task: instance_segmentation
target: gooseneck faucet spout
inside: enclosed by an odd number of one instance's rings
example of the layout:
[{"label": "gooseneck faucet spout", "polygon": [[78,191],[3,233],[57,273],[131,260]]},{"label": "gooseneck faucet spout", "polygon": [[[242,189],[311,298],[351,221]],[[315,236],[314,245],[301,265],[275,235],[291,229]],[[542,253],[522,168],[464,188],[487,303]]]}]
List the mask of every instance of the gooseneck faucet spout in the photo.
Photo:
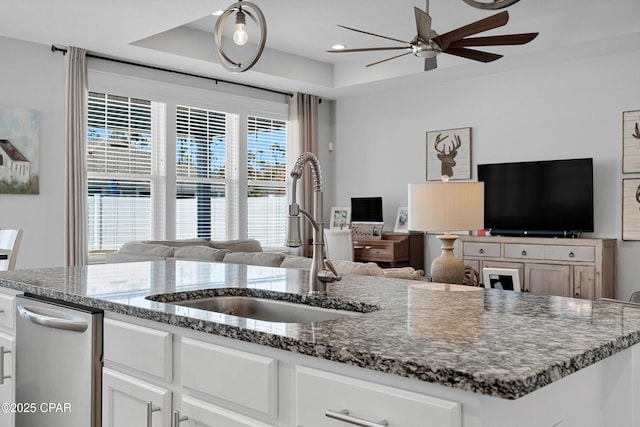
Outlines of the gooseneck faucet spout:
[{"label": "gooseneck faucet spout", "polygon": [[[328,260],[323,260],[323,229],[324,225],[322,213],[323,209],[322,202],[323,197],[322,188],[322,176],[319,161],[313,153],[305,152],[299,157],[290,174],[293,179],[292,188],[292,200],[289,206],[287,247],[297,247],[302,246],[300,228],[300,214],[304,215],[310,222],[313,228],[313,255],[310,273],[310,294],[326,294],[326,283],[341,280],[341,276],[336,271]],[[307,163],[311,164],[314,183],[314,192],[313,215],[300,208],[296,200],[297,181],[301,178],[304,168]],[[324,269],[325,264],[331,271]]]}]

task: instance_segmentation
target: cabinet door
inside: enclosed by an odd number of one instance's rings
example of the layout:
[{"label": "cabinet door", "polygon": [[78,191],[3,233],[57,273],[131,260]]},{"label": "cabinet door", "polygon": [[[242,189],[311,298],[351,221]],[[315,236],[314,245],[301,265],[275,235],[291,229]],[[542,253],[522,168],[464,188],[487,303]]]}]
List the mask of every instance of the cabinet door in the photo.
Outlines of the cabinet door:
[{"label": "cabinet door", "polygon": [[[0,362],[4,379],[0,381],[0,403],[7,404],[15,403],[14,366],[14,351],[15,337],[0,333]],[[0,411],[0,426],[14,427],[14,415],[12,411]]]},{"label": "cabinet door", "polygon": [[251,418],[189,396],[183,396],[180,403],[179,418],[183,421],[180,421],[178,426],[171,427],[216,427],[220,426],[229,427],[272,427],[274,426]]},{"label": "cabinet door", "polygon": [[[171,427],[171,392],[168,390],[106,368],[103,368],[102,395],[102,427],[131,427],[136,426]],[[151,424],[147,423],[151,417]]]},{"label": "cabinet door", "polygon": [[569,265],[533,264],[525,264],[525,289],[534,294],[539,295],[554,295],[571,297],[572,293],[570,267]]},{"label": "cabinet door", "polygon": [[594,300],[595,298],[595,266],[574,266],[574,285],[573,296],[577,298],[589,299]]}]

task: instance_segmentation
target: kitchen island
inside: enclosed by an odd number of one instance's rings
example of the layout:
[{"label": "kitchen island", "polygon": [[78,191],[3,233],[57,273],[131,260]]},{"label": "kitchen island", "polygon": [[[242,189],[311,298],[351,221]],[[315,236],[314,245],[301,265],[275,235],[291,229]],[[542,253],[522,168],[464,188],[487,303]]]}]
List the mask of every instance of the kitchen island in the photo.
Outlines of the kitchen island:
[{"label": "kitchen island", "polygon": [[[361,394],[363,400],[350,406],[372,407],[371,420],[386,418],[389,426],[413,425],[490,426],[640,426],[640,345],[640,309],[632,305],[480,289],[374,277],[350,276],[328,287],[328,296],[321,304],[364,312],[353,316],[309,324],[268,322],[170,304],[172,298],[198,297],[206,294],[237,293],[269,297],[277,296],[314,304],[319,301],[306,296],[308,281],[307,272],[275,268],[183,261],[161,261],[77,267],[21,270],[0,273],[1,287],[105,310],[105,371],[118,381],[127,374],[173,393],[173,409],[184,412],[213,403],[219,416],[238,421],[225,425],[286,426],[344,425],[321,413],[322,425],[309,415],[325,396],[340,395],[340,384],[351,390],[343,396]],[[156,373],[134,376],[142,370],[117,361],[123,351],[144,354],[144,348],[116,348],[120,331],[128,331],[127,325],[159,332],[168,357]],[[244,402],[242,380],[219,390],[210,390],[208,385],[226,374],[216,370],[211,354],[231,364],[243,359],[260,368],[247,385],[259,384],[263,372],[265,395]],[[390,395],[404,402],[418,402],[444,420],[433,424],[429,420],[394,422],[394,414],[378,416],[378,404],[364,395],[381,392],[383,403]],[[212,361],[198,368],[202,378],[193,372],[196,360]],[[172,410],[157,418],[171,426]],[[333,416],[347,407],[324,408]],[[211,369],[218,375],[202,385]]]}]

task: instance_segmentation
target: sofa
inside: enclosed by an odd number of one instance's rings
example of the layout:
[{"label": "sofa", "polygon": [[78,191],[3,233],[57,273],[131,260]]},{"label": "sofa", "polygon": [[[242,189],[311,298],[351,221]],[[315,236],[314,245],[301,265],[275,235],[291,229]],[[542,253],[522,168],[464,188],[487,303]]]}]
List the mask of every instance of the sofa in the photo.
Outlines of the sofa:
[{"label": "sofa", "polygon": [[[312,262],[311,258],[288,254],[283,252],[264,252],[259,241],[252,239],[246,239],[219,241],[213,241],[197,238],[193,239],[133,241],[123,244],[118,251],[106,254],[106,263],[113,263],[174,259],[241,264],[309,270]],[[424,276],[424,270],[416,270],[411,267],[389,268],[382,268],[372,262],[365,263],[342,260],[331,260],[339,274],[351,274],[415,280],[422,280]]]}]

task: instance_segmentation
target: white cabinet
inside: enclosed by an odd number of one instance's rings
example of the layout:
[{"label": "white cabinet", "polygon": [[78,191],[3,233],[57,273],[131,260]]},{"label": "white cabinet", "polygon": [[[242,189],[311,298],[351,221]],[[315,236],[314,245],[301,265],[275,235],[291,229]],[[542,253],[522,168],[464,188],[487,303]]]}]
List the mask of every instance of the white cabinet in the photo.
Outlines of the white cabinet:
[{"label": "white cabinet", "polygon": [[345,425],[335,422],[339,420],[351,425],[383,426],[387,425],[397,427],[461,427],[461,407],[459,403],[399,389],[307,367],[299,366],[296,369],[296,425],[300,427],[315,427]]},{"label": "white cabinet", "polygon": [[[11,404],[15,403],[15,380],[14,376],[16,359],[15,358],[15,297],[22,293],[10,289],[0,288],[0,403],[6,403]],[[13,427],[15,422],[14,412],[4,410],[0,412],[0,426]]]},{"label": "white cabinet", "polygon": [[[273,424],[268,424],[240,414],[238,413],[190,396],[183,396],[177,404],[180,409],[178,413],[181,420],[178,427],[217,427],[221,426],[228,427],[273,427]],[[177,427],[174,422],[174,427]]]},{"label": "white cabinet", "polygon": [[464,263],[478,270],[482,281],[482,269],[488,267],[513,268],[518,270],[522,289],[535,294],[574,297],[589,299],[615,298],[616,288],[616,239],[560,238],[525,238],[507,237],[461,236],[461,246],[462,256]]},{"label": "white cabinet", "polygon": [[102,427],[133,427],[137,426],[144,427],[171,427],[172,395],[169,390],[104,367],[102,381]]}]

